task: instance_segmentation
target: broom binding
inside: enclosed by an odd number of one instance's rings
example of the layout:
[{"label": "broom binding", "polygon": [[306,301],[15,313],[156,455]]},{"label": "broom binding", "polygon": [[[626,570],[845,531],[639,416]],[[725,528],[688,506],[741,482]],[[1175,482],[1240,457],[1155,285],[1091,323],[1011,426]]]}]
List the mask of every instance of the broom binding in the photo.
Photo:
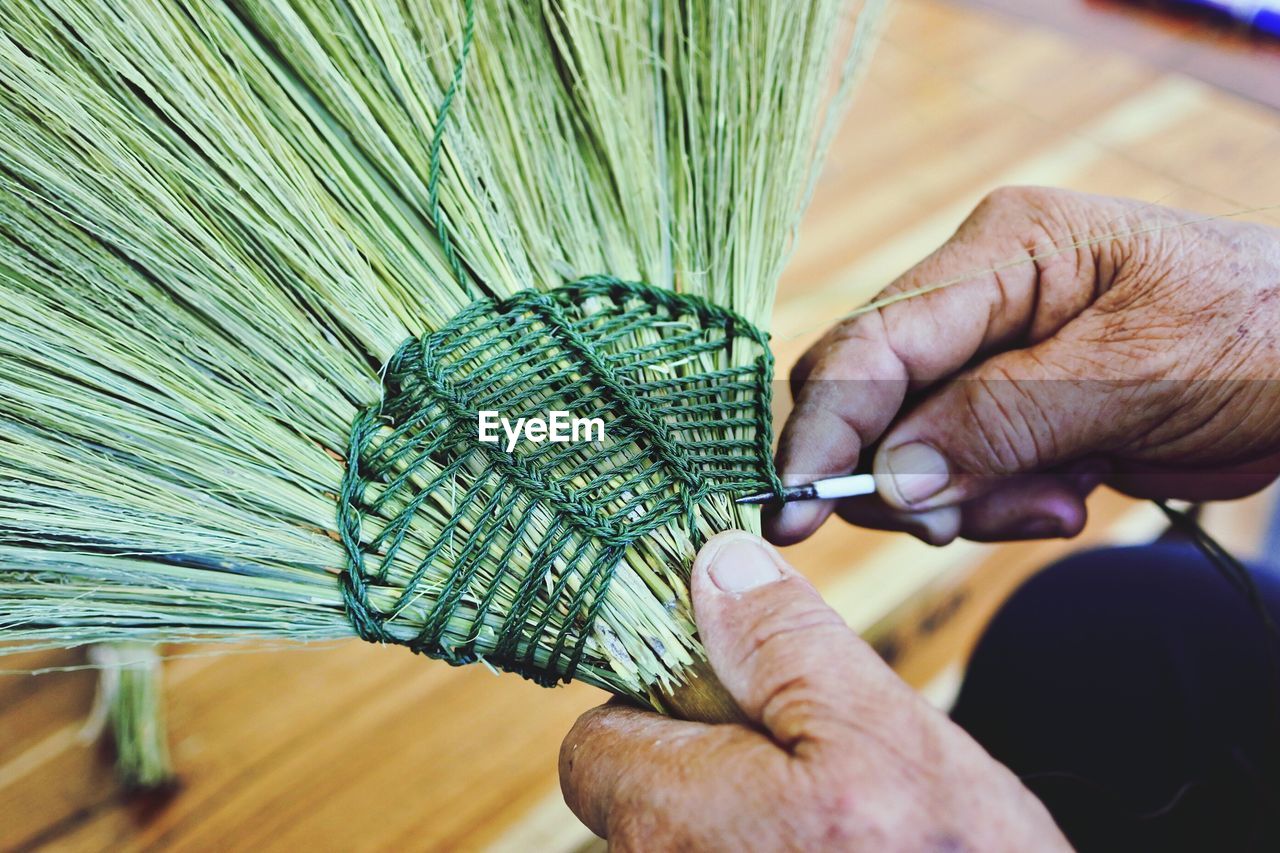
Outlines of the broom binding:
[{"label": "broom binding", "polygon": [[[528,290],[501,301],[479,299],[436,333],[406,341],[386,366],[383,400],[362,412],[353,425],[338,506],[339,531],[347,557],[341,589],[353,627],[364,640],[398,643],[456,665],[482,659],[545,684],[573,678],[615,570],[635,542],[674,523],[695,532],[698,509],[710,496],[769,486],[775,479],[767,398],[773,370],[765,334],[743,318],[706,300],[598,275],[546,292]],[[478,436],[478,412],[498,409],[521,415],[554,409],[593,415],[610,424],[600,441],[562,445],[523,441],[511,452]],[[408,607],[429,599],[420,630],[411,634],[387,627]],[[707,368],[723,353],[745,345],[755,354],[739,368]],[[728,424],[755,428],[755,434],[694,441],[687,438]],[[442,524],[422,537],[416,516],[440,511]],[[375,586],[395,599],[383,610],[370,601]],[[406,541],[417,538],[416,558],[405,556]],[[517,545],[534,557],[519,560]]]}]

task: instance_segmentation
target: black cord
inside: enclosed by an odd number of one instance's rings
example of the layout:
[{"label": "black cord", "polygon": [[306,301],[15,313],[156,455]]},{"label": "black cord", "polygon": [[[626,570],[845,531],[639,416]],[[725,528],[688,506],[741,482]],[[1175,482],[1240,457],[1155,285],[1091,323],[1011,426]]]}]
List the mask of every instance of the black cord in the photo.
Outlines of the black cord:
[{"label": "black cord", "polygon": [[1173,508],[1166,501],[1156,500],[1156,504],[1163,512],[1175,529],[1187,536],[1224,578],[1244,596],[1264,628],[1271,670],[1267,679],[1272,697],[1273,715],[1276,725],[1272,727],[1270,772],[1263,775],[1269,776],[1273,787],[1280,786],[1280,629],[1263,601],[1261,594],[1250,572],[1238,559],[1208,534],[1190,514]]},{"label": "black cord", "polygon": [[1206,532],[1192,516],[1171,506],[1163,500],[1155,500],[1156,504],[1164,513],[1173,527],[1188,537],[1205,556],[1219,573],[1243,595],[1257,615],[1267,634],[1273,666],[1277,669],[1275,675],[1280,679],[1280,631],[1265,605],[1255,582],[1245,566]]}]

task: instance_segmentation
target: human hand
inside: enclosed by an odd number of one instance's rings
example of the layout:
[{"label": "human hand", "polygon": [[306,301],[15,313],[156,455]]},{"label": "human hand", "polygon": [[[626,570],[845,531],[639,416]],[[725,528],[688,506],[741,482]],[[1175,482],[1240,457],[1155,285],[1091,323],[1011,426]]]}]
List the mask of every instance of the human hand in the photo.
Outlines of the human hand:
[{"label": "human hand", "polygon": [[696,619],[712,668],[753,725],[712,725],[674,720],[614,702],[586,712],[566,737],[560,753],[560,777],[566,801],[584,823],[618,849],[712,849],[1035,850],[1067,848],[1066,842],[1039,801],[963,732],[902,682],[770,545],[746,533],[733,531],[711,538],[695,561],[691,586]]},{"label": "human hand", "polygon": [[1084,497],[1102,481],[1135,496],[1205,500],[1244,496],[1271,483],[1280,467],[1280,231],[1264,226],[1204,218],[1136,202],[1051,189],[1015,188],[990,194],[947,243],[884,290],[882,297],[962,278],[959,283],[841,322],[807,352],[791,375],[796,404],[780,438],[779,467],[787,484],[850,472],[868,450],[881,494],[875,497],[791,504],[766,522],[771,540],[790,544],[810,535],[832,511],[859,525],[907,531],[939,545],[957,537],[990,540],[1076,535],[1085,522]]}]

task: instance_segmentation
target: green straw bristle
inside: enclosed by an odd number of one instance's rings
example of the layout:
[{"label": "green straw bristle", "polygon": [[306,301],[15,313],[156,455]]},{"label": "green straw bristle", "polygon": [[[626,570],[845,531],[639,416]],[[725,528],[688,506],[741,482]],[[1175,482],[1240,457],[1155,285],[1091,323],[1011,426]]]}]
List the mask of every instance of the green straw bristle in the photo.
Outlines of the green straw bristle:
[{"label": "green straw bristle", "polygon": [[89,661],[100,668],[98,692],[85,734],[95,736],[105,729],[114,748],[116,776],[128,789],[157,789],[173,783],[175,776],[170,762],[163,695],[163,666],[157,646],[139,643],[120,643],[92,646],[89,652]]},{"label": "green straw bristle", "polygon": [[[384,397],[384,368],[405,343],[439,331],[478,300],[553,291],[591,275],[679,293],[766,328],[777,281],[831,127],[869,43],[883,0],[740,0],[691,4],[672,0],[130,0],[0,0],[0,446],[0,636],[13,650],[119,641],[154,643],[273,637],[316,641],[355,634],[339,575],[349,568],[337,508],[354,423]],[[581,584],[566,560],[550,560],[539,611],[583,635],[577,671],[539,651],[535,663],[662,707],[702,664],[687,595],[688,566],[701,540],[731,526],[758,530],[758,513],[717,492],[626,545],[591,619],[551,593],[561,579],[567,597]],[[487,475],[482,465],[466,464],[413,515],[398,547],[425,572],[407,596],[405,576],[372,577],[369,601],[393,639],[423,632],[467,557],[458,547],[488,521],[454,501]],[[762,351],[746,344],[696,350],[676,362],[643,361],[663,340],[697,340],[701,314],[689,308],[599,344],[598,359],[630,351],[629,389],[752,368]],[[544,554],[554,517],[532,509],[523,528],[511,516],[488,530],[456,616],[485,603],[501,622],[520,596],[490,576],[499,561],[521,576]],[[690,444],[749,444],[759,433],[747,422],[713,418],[683,435]],[[496,628],[475,618],[442,629],[481,645]],[[354,535],[361,549],[391,516],[378,513]],[[544,366],[563,373],[565,395],[581,380],[564,358]],[[545,640],[533,623],[520,624],[522,649]],[[586,300],[575,317],[586,323],[609,302]],[[566,488],[590,486],[584,467]]]}]

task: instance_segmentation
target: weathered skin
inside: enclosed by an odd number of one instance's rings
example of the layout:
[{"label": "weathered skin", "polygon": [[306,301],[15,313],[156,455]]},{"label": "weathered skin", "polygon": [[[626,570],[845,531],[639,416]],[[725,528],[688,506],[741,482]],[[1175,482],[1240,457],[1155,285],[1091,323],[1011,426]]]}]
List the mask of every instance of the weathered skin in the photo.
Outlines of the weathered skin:
[{"label": "weathered skin", "polygon": [[[958,277],[964,282],[840,323],[809,351],[792,374],[798,403],[782,435],[779,465],[791,483],[849,472],[871,448],[881,497],[790,505],[766,525],[774,541],[795,542],[810,535],[833,510],[856,524],[905,530],[939,545],[959,536],[985,540],[1075,535],[1085,522],[1084,496],[1102,481],[1139,496],[1196,498],[1241,496],[1266,486],[1280,471],[1280,352],[1280,232],[1262,226],[1202,218],[1133,202],[1046,189],[1008,189],[990,195],[946,244],[884,291],[901,293]],[[568,803],[587,825],[620,849],[1043,850],[1067,847],[1048,813],[1011,773],[897,678],[774,550],[747,534],[729,532],[709,541],[693,569],[692,590],[697,620],[713,669],[752,724],[708,725],[676,721],[614,703],[586,713],[565,739],[560,776]]]}]

